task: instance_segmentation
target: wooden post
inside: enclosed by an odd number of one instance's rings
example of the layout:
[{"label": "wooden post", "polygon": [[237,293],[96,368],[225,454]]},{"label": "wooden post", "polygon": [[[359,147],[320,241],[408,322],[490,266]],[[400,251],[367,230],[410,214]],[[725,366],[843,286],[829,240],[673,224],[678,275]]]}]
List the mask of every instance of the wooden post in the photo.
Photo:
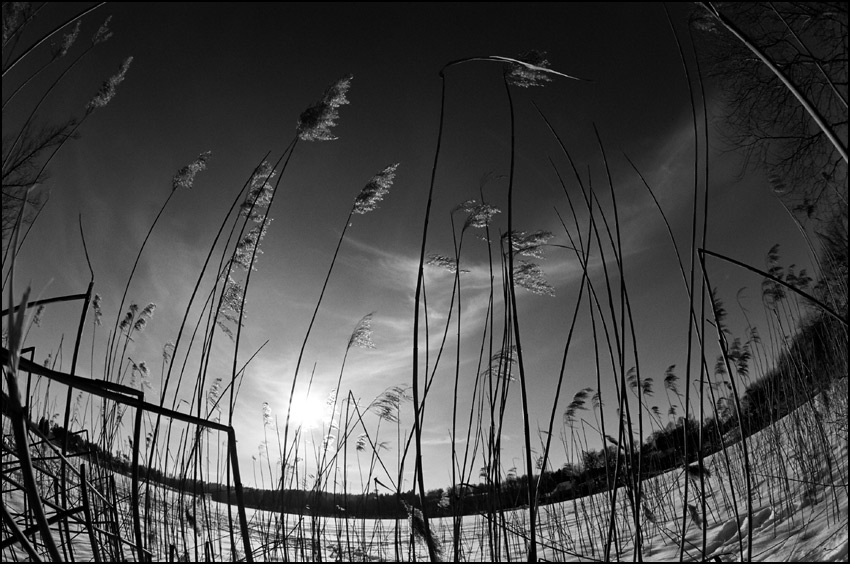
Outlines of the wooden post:
[{"label": "wooden post", "polygon": [[228,429],[228,444],[233,472],[234,484],[238,507],[238,512],[246,562],[253,562],[253,557],[250,542],[248,524],[245,509],[242,485],[237,455],[235,431],[231,425]]},{"label": "wooden post", "polygon": [[[132,459],[131,482],[131,502],[138,561],[143,562],[147,561],[141,527],[139,500],[139,460],[140,438],[141,431],[143,410],[141,406],[136,406]],[[143,394],[139,401],[144,401]]]}]

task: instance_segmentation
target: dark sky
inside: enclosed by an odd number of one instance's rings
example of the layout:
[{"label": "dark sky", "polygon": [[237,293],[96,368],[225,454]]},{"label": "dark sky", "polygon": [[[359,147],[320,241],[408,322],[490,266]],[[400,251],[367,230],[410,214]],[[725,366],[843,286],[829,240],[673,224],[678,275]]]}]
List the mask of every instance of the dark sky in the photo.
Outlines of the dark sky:
[{"label": "dark sky", "polygon": [[[206,170],[198,175],[193,189],[175,195],[148,243],[127,300],[159,306],[147,329],[130,346],[129,355],[154,367],[153,387],[158,390],[161,347],[174,338],[200,266],[232,199],[267,151],[275,161],[294,136],[297,118],[331,83],[348,74],[355,76],[332,141],[299,143],[285,173],[249,292],[240,363],[269,339],[246,373],[233,418],[246,468],[263,438],[262,402],[284,417],[297,354],[351,202],[372,175],[392,163],[400,163],[394,185],[378,210],[352,220],[307,349],[297,392],[303,399],[310,370],[316,365],[310,396],[323,401],[335,386],[349,335],[360,317],[374,310],[374,350],[351,349],[341,388],[366,404],[391,385],[411,385],[413,296],[422,225],[439,124],[441,69],[447,62],[470,56],[515,56],[530,49],[545,50],[552,68],[589,81],[556,79],[544,88],[513,89],[517,120],[514,219],[516,229],[552,231],[555,245],[569,245],[554,208],[568,219],[569,209],[549,159],[553,159],[575,200],[580,194],[565,157],[533,107],[533,100],[560,134],[583,177],[598,190],[609,221],[614,216],[594,124],[602,137],[615,185],[625,264],[642,372],[656,380],[655,404],[667,413],[661,385],[665,368],[674,363],[683,377],[687,342],[688,302],[664,223],[623,153],[634,161],[656,192],[687,261],[693,186],[694,138],[687,87],[676,45],[661,4],[628,3],[322,4],[242,4],[118,3],[103,6],[82,20],[81,44],[112,14],[113,37],[81,60],[40,111],[42,121],[78,116],[99,86],[129,54],[135,58],[113,101],[84,120],[80,139],[65,146],[50,165],[49,202],[19,256],[15,287],[28,283],[42,297],[82,292],[89,280],[76,220],[81,213],[107,323],[95,334],[95,378],[123,287],[142,239],[170,191],[173,174],[203,151],[213,151]],[[428,253],[452,254],[450,209],[477,194],[483,174],[507,175],[510,155],[510,123],[500,63],[469,62],[446,70],[446,119],[427,246]],[[740,158],[719,140],[725,106],[713,85],[708,84],[711,170],[708,247],[762,268],[768,248],[779,242],[785,262],[808,267],[804,244],[758,169],[741,175]],[[557,297],[536,296],[520,290],[518,308],[528,374],[533,434],[548,424],[562,352],[582,275],[574,254],[551,246],[540,263]],[[467,418],[487,301],[487,255],[485,243],[470,237],[464,248],[461,378],[461,413]],[[452,327],[429,404],[424,428],[426,488],[449,484],[451,407],[456,341]],[[590,318],[582,306],[555,421],[577,391],[595,384]],[[730,312],[730,328],[742,336],[744,324],[733,300],[742,286],[755,318],[761,310],[759,279],[715,262],[709,272]],[[77,306],[55,306],[30,334],[39,361],[64,338],[63,369],[68,367]],[[519,388],[513,385],[503,437],[503,465],[523,473]],[[440,333],[448,311],[453,276],[429,268],[426,278],[432,332]],[[4,138],[58,71],[51,67],[4,116]],[[233,343],[219,334],[208,380],[229,375]],[[4,96],[48,56],[38,50],[3,81]],[[47,5],[39,23],[46,29],[87,4]],[[690,5],[668,5],[694,71],[686,24]],[[485,189],[491,201],[505,211],[507,181],[497,177]],[[590,263],[593,282],[602,288],[603,274],[598,254]],[[396,430],[383,428],[381,439],[390,441],[393,462],[397,451]],[[551,460],[557,467],[570,457],[557,442]],[[602,393],[614,398],[609,367]],[[79,373],[91,374],[91,359],[84,357]],[[506,213],[500,214],[493,229],[506,229]],[[401,433],[412,428],[409,403]],[[92,347],[92,331],[88,329],[82,349]],[[78,43],[69,58],[86,48]]]}]

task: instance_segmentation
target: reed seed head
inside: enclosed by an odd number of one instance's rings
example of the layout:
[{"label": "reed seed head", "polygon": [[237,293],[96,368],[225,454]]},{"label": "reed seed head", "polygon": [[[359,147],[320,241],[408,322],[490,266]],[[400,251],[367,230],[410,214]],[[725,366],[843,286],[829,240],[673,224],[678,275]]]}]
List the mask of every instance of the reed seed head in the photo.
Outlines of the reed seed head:
[{"label": "reed seed head", "polygon": [[206,169],[206,162],[211,156],[211,150],[200,154],[197,159],[193,161],[179,170],[172,180],[172,189],[176,190],[179,188],[191,189],[193,185],[194,180],[197,173]]},{"label": "reed seed head", "polygon": [[173,354],[175,347],[174,343],[169,341],[164,345],[162,353],[162,357],[164,362],[168,362]]},{"label": "reed seed head", "polygon": [[308,141],[326,141],[338,139],[331,132],[331,128],[336,125],[336,121],[339,117],[339,107],[349,103],[346,97],[353,75],[347,75],[328,88],[320,101],[308,108],[300,115],[297,126],[298,135],[301,140]]},{"label": "reed seed head", "polygon": [[273,419],[272,412],[270,406],[268,402],[263,402],[262,406],[262,410],[263,420],[264,427],[269,427],[273,426]]},{"label": "reed seed head", "polygon": [[123,331],[127,330],[132,322],[134,315],[133,310],[127,312],[122,320],[119,325],[119,330]]},{"label": "reed seed head", "polygon": [[[762,290],[763,300],[767,305],[772,307],[785,298],[786,294],[785,288],[777,282],[771,279],[765,278],[762,283]],[[779,280],[785,279],[785,273],[783,268],[779,263],[780,259],[779,250],[779,244],[775,244],[767,253],[768,265],[768,274]]]},{"label": "reed seed head", "polygon": [[274,192],[274,187],[269,181],[275,177],[276,172],[270,163],[263,161],[254,172],[251,179],[249,189],[245,199],[241,206],[240,213],[244,216],[248,216],[249,212],[251,217],[254,222],[259,223],[264,220],[265,214],[257,211],[267,207],[270,203]]},{"label": "reed seed head", "polygon": [[102,298],[99,294],[95,294],[91,303],[91,306],[94,313],[94,324],[99,327],[102,323],[102,310],[101,308]]},{"label": "reed seed head", "polygon": [[438,267],[444,269],[451,273],[457,273],[457,262],[453,259],[444,255],[434,254],[430,254],[425,265]]},{"label": "reed seed head", "polygon": [[362,190],[355,200],[353,212],[359,214],[365,214],[377,208],[378,202],[382,201],[392,185],[399,162],[386,167],[372,178]]},{"label": "reed seed head", "polygon": [[41,326],[42,317],[45,307],[44,305],[40,305],[37,309],[31,322],[36,326]]},{"label": "reed seed head", "polygon": [[717,295],[717,287],[713,288],[709,288],[709,294],[714,314],[716,318],[718,327],[722,333],[729,334],[729,330],[724,323],[727,314],[722,301]]},{"label": "reed seed head", "polygon": [[368,438],[366,434],[361,434],[357,437],[356,444],[356,451],[363,452],[365,448]]},{"label": "reed seed head", "polygon": [[242,314],[242,305],[244,297],[244,289],[240,282],[235,281],[232,277],[228,276],[228,280],[222,293],[221,301],[221,305],[219,309],[217,323],[221,330],[232,339],[234,338],[232,330],[226,325],[225,320],[237,325],[240,323],[240,317],[245,317]]},{"label": "reed seed head", "polygon": [[511,234],[511,242],[514,253],[543,260],[543,251],[542,247],[554,236],[551,232],[539,230],[532,233],[528,233],[524,231],[516,231]]},{"label": "reed seed head", "polygon": [[665,389],[671,391],[677,395],[679,395],[679,392],[677,388],[677,384],[679,377],[674,373],[675,365],[670,365],[665,372],[664,385]]},{"label": "reed seed head", "polygon": [[451,214],[461,211],[467,213],[471,213],[474,209],[476,205],[476,199],[470,199],[460,203],[451,210]]},{"label": "reed seed head", "polygon": [[133,326],[133,330],[139,332],[144,330],[146,326],[147,322],[152,316],[156,308],[156,304],[150,303],[143,309],[138,318]]},{"label": "reed seed head", "polygon": [[600,392],[597,390],[593,395],[591,399],[592,407],[595,409],[605,406],[602,400]]},{"label": "reed seed head", "polygon": [[21,28],[22,21],[31,17],[33,10],[31,3],[27,2],[10,2],[3,4],[2,23],[2,43],[5,46],[15,32]]},{"label": "reed seed head", "polygon": [[515,58],[521,62],[511,64],[506,71],[505,78],[510,85],[526,88],[536,86],[543,86],[545,83],[553,81],[544,69],[549,68],[549,61],[545,58],[547,52],[543,51],[532,50],[521,54]]},{"label": "reed seed head", "polygon": [[407,389],[401,386],[395,386],[386,390],[374,401],[370,407],[380,418],[391,423],[398,423],[398,414],[401,403],[406,401],[410,401],[411,397],[407,393]]},{"label": "reed seed head", "polygon": [[246,270],[250,267],[252,270],[256,270],[256,262],[257,258],[263,251],[259,249],[259,245],[266,235],[267,228],[271,221],[270,219],[265,222],[251,229],[238,243],[234,252],[234,263]]},{"label": "reed seed head", "polygon": [[635,394],[638,386],[638,381],[635,366],[628,369],[626,375],[626,379],[629,387]]},{"label": "reed seed head", "polygon": [[594,390],[591,388],[585,388],[576,393],[564,414],[563,418],[565,424],[571,427],[575,426],[577,412],[581,410],[586,410],[585,403]]},{"label": "reed seed head", "polygon": [[106,18],[104,22],[98,29],[91,39],[93,46],[106,41],[112,36],[112,33],[109,29],[109,25],[112,17],[111,15]]},{"label": "reed seed head", "polygon": [[490,362],[490,366],[482,371],[482,376],[488,377],[493,376],[499,379],[506,379],[509,381],[515,381],[514,377],[510,375],[512,366],[517,363],[516,356],[516,346],[511,346],[509,350],[503,350],[492,355]]},{"label": "reed seed head", "polygon": [[[217,404],[220,394],[221,390],[222,377],[217,377],[213,383],[208,391],[207,398],[207,405],[210,410],[214,408],[218,409]],[[264,416],[265,418],[265,411]]]},{"label": "reed seed head", "polygon": [[725,376],[727,372],[725,365],[725,358],[722,354],[717,356],[715,367],[715,375],[720,376]]},{"label": "reed seed head", "polygon": [[501,211],[497,208],[488,204],[481,204],[475,206],[468,210],[470,214],[467,218],[463,227],[464,230],[469,227],[476,228],[487,228],[491,222],[493,217]]},{"label": "reed seed head", "polygon": [[359,321],[350,337],[347,350],[354,346],[367,349],[374,349],[375,345],[372,340],[372,333],[371,324],[374,313],[373,312],[366,315]]},{"label": "reed seed head", "polygon": [[67,34],[63,34],[61,45],[54,49],[54,58],[60,58],[65,56],[73,45],[78,37],[82,21],[78,20],[73,30]]},{"label": "reed seed head", "polygon": [[523,260],[519,260],[514,270],[514,280],[515,284],[536,295],[542,295],[555,296],[554,288],[544,279],[542,270],[537,264]]},{"label": "reed seed head", "polygon": [[140,390],[151,387],[150,378],[150,373],[149,369],[144,361],[136,363],[130,358],[131,376],[130,387],[136,387],[137,385]]},{"label": "reed seed head", "polygon": [[104,82],[97,94],[90,100],[86,107],[86,115],[99,108],[105,107],[112,99],[116,93],[116,87],[124,80],[129,67],[133,60],[132,55],[123,61],[118,73],[114,75]]},{"label": "reed seed head", "polygon": [[653,378],[647,377],[641,380],[641,384],[642,394],[645,396],[651,396],[655,394],[652,388],[653,384]]}]

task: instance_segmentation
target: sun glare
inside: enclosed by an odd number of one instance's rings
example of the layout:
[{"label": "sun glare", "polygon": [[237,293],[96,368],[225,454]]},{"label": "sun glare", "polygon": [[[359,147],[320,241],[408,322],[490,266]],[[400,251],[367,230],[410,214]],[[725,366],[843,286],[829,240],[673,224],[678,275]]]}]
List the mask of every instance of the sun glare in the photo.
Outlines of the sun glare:
[{"label": "sun glare", "polygon": [[323,398],[314,394],[308,395],[299,395],[294,398],[291,408],[290,423],[292,429],[301,426],[303,430],[317,428],[321,427],[324,421],[329,415],[329,408]]}]

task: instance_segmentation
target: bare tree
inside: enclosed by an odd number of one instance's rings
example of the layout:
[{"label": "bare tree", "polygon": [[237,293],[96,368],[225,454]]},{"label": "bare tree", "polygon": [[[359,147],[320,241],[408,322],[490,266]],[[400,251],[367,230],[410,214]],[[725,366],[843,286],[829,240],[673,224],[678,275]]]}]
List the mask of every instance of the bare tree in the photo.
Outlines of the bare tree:
[{"label": "bare tree", "polygon": [[834,211],[847,208],[847,118],[848,10],[845,3],[703,3],[695,15],[695,27],[701,31],[702,54],[709,64],[708,74],[718,81],[727,99],[723,130],[731,150],[743,150],[746,166],[764,166],[774,189],[799,219],[813,218],[829,222],[834,220]]},{"label": "bare tree", "polygon": [[[109,17],[96,31],[86,46],[80,50],[65,65],[66,57],[80,34],[82,18],[103,4],[90,6],[42,35],[33,38],[29,27],[46,4],[32,8],[29,3],[9,2],[2,6],[2,50],[4,90],[2,103],[3,121],[2,154],[2,255],[4,265],[19,249],[9,249],[12,234],[17,225],[26,228],[31,225],[46,202],[46,192],[40,188],[48,177],[47,168],[54,155],[67,141],[78,137],[77,129],[94,110],[105,105],[114,94],[115,87],[123,78],[128,62],[124,63],[119,74],[109,79],[85,109],[85,114],[79,118],[70,118],[63,122],[44,124],[38,124],[39,108],[76,65],[97,45],[107,41],[112,34],[109,29]],[[56,69],[58,73],[45,89],[33,92],[34,79],[48,69]],[[24,59],[28,59],[28,64],[11,71]],[[19,244],[27,237],[25,230]]]},{"label": "bare tree", "polygon": [[45,194],[38,188],[49,177],[43,165],[44,157],[60,146],[68,139],[77,134],[71,134],[76,124],[75,120],[70,120],[60,125],[42,127],[35,131],[29,130],[24,133],[21,143],[15,144],[7,137],[3,136],[3,155],[7,158],[2,170],[2,236],[4,256],[14,228],[21,213],[20,224],[29,225],[46,202]]}]

